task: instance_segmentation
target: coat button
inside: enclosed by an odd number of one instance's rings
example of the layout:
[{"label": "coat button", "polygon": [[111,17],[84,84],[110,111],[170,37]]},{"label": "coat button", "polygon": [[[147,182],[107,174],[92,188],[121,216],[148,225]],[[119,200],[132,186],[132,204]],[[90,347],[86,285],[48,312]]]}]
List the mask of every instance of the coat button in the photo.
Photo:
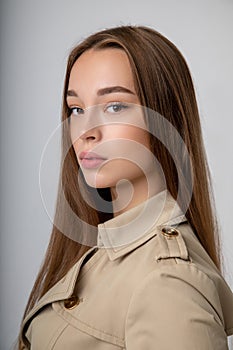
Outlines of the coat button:
[{"label": "coat button", "polygon": [[167,237],[170,238],[171,238],[175,237],[179,235],[179,231],[173,227],[169,226],[166,226],[162,228],[162,234]]},{"label": "coat button", "polygon": [[64,301],[64,306],[65,308],[70,310],[71,309],[75,308],[80,302],[80,300],[78,296],[74,295],[71,296],[71,297],[65,300]]}]

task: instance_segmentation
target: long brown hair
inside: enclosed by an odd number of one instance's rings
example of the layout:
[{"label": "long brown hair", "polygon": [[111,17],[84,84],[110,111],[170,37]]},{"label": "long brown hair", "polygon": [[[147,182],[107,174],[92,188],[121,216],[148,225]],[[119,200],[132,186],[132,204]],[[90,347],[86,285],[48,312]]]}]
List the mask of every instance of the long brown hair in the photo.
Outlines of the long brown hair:
[{"label": "long brown hair", "polygon": [[[69,116],[69,111],[66,101],[66,97],[71,69],[79,56],[85,51],[91,48],[98,50],[112,47],[124,50],[128,57],[132,70],[136,91],[139,97],[141,104],[157,112],[166,118],[177,130],[186,144],[192,164],[192,175],[193,187],[191,201],[185,215],[199,240],[220,271],[221,265],[219,249],[219,231],[216,218],[212,187],[203,141],[197,104],[192,79],[185,60],[174,44],[159,33],[151,28],[140,26],[121,26],[101,31],[90,36],[71,51],[68,60],[64,86],[62,121],[65,122]],[[70,268],[90,247],[88,240],[86,245],[78,242],[85,242],[85,237],[88,233],[88,223],[95,227],[112,216],[94,209],[87,204],[80,192],[80,186],[77,182],[78,162],[72,146],[67,153],[62,155],[64,162],[61,167],[55,218],[50,241],[44,261],[36,280],[29,299],[24,316],[30,311],[38,299],[43,295],[60,279],[65,275]],[[177,198],[178,189],[177,166],[171,158],[170,154],[161,142],[151,135],[151,148],[160,163],[165,175],[167,187],[173,197]],[[82,220],[78,226],[71,220],[67,211],[62,194],[63,191],[67,203],[74,213]],[[70,141],[68,126],[64,123],[62,138],[63,153]],[[178,170],[182,169],[184,182],[188,180],[190,173],[181,163]],[[82,185],[87,197],[92,197],[92,192],[83,179]],[[67,226],[72,234],[77,235],[77,239],[73,240],[63,233],[67,230]],[[184,190],[179,204],[182,208],[186,194]],[[108,194],[107,189],[102,194],[106,198]],[[151,129],[156,127],[152,122]]]}]

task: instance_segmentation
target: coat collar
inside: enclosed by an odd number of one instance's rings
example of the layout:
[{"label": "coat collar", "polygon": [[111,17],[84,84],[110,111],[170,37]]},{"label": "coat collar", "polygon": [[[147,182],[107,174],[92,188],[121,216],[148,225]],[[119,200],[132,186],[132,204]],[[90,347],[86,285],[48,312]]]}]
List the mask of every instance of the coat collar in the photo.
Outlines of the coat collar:
[{"label": "coat collar", "polygon": [[163,190],[137,206],[116,217],[98,225],[97,245],[100,249],[105,247],[110,260],[114,260],[128,253],[148,240],[155,235],[156,235],[161,226],[168,225],[176,225],[187,220],[177,203],[168,190]]}]

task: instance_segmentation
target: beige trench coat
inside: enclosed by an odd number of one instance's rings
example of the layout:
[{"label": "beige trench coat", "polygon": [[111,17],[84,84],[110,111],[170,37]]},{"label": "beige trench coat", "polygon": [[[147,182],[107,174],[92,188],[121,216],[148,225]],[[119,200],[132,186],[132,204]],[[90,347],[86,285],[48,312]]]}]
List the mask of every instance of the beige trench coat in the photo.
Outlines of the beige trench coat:
[{"label": "beige trench coat", "polygon": [[23,337],[28,339],[31,350],[117,350],[121,349],[134,350],[179,350],[228,350],[227,335],[233,334],[233,293],[197,239],[185,217],[169,192],[165,190],[134,208],[104,223],[99,225],[97,245],[88,251],[55,286],[46,293],[23,321],[21,332]]}]

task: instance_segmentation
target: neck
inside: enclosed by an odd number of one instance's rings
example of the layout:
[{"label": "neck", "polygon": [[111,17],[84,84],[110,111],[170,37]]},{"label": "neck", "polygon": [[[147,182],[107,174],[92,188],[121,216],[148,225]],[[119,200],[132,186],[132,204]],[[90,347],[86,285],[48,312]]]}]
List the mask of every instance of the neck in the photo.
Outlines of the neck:
[{"label": "neck", "polygon": [[111,188],[112,201],[113,207],[113,216],[115,217],[121,214],[138,205],[149,198],[155,195],[166,188],[160,176],[156,176],[153,172],[153,176],[141,177],[136,179],[132,181],[124,180],[119,181],[117,185]]}]

